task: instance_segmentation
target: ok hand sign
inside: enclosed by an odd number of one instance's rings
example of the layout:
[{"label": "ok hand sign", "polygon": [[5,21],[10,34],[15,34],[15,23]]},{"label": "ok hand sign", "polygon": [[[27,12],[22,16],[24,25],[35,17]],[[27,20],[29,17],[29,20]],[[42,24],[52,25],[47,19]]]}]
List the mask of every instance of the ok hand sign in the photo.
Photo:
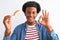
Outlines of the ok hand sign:
[{"label": "ok hand sign", "polygon": [[[49,16],[49,12],[45,11],[47,10],[42,10],[42,15],[40,16],[38,22],[39,20],[39,24],[40,23],[46,27],[49,32],[51,32],[53,30],[50,24]],[[41,19],[42,19],[42,20],[41,21]]]}]

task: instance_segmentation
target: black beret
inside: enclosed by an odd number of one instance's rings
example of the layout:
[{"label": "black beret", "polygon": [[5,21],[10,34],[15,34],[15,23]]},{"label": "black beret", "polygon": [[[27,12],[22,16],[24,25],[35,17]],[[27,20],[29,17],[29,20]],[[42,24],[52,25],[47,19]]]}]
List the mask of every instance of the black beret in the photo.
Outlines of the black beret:
[{"label": "black beret", "polygon": [[41,11],[41,7],[40,7],[39,3],[38,3],[34,1],[29,1],[25,3],[22,8],[22,11],[25,13],[27,7],[35,7],[37,9],[37,13],[39,13]]}]

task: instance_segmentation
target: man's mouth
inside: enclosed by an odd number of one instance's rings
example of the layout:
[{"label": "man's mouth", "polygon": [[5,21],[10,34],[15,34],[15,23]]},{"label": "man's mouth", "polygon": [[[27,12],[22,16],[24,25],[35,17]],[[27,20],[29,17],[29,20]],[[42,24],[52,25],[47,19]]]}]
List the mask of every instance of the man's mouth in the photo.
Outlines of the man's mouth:
[{"label": "man's mouth", "polygon": [[31,20],[32,19],[34,18],[27,18]]}]

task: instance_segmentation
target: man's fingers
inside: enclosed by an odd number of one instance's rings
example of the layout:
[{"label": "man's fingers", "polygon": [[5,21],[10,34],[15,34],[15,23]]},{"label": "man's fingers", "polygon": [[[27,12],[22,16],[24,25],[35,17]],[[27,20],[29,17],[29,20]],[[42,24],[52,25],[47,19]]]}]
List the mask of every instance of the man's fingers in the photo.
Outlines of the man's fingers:
[{"label": "man's fingers", "polygon": [[45,11],[47,10],[42,10],[43,17],[47,18],[49,16],[49,12]]},{"label": "man's fingers", "polygon": [[42,19],[42,15],[41,15],[38,20],[40,23]]},{"label": "man's fingers", "polygon": [[4,20],[9,19],[10,21],[11,17],[12,16],[8,15],[4,17]]},{"label": "man's fingers", "polygon": [[49,12],[47,12],[48,17],[49,16]]},{"label": "man's fingers", "polygon": [[45,9],[44,13],[45,11],[45,16],[47,16],[47,11]]},{"label": "man's fingers", "polygon": [[13,14],[14,17],[16,14],[19,14],[17,13],[21,11],[20,10],[16,10]]},{"label": "man's fingers", "polygon": [[49,16],[49,12],[46,12],[46,18],[50,17]]},{"label": "man's fingers", "polygon": [[45,14],[43,9],[42,12],[43,17]]},{"label": "man's fingers", "polygon": [[9,15],[8,15],[4,17],[3,22],[3,23],[9,20],[10,21],[11,20],[11,16]]}]

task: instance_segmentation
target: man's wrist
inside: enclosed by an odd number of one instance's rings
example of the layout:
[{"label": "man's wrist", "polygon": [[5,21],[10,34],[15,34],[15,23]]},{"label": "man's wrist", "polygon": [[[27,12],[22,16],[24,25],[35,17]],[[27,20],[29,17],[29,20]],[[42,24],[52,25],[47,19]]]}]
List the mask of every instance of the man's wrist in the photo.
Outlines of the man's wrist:
[{"label": "man's wrist", "polygon": [[11,32],[10,30],[5,30],[5,36],[10,36]]},{"label": "man's wrist", "polygon": [[47,27],[48,32],[52,32],[53,30],[51,26],[50,25],[48,26]]}]

